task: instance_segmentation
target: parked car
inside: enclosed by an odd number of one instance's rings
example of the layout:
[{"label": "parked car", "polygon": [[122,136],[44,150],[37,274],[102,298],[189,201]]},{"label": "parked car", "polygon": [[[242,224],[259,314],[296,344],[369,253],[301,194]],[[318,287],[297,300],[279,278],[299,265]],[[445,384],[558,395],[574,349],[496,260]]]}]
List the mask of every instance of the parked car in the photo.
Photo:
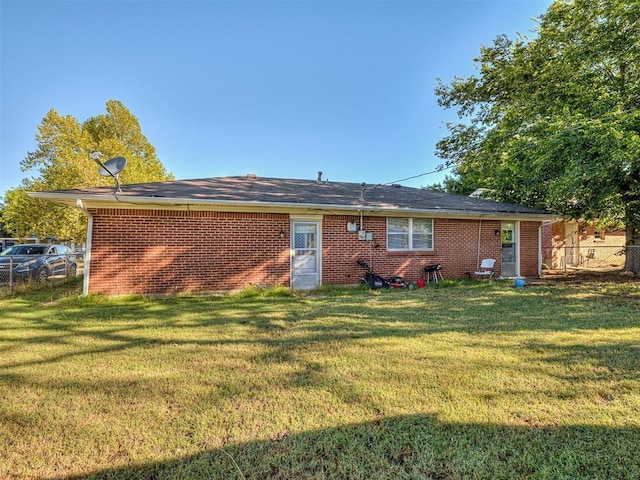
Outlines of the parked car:
[{"label": "parked car", "polygon": [[13,280],[30,280],[43,281],[58,275],[75,277],[77,270],[77,262],[75,254],[66,245],[52,244],[19,244],[9,247],[0,253],[0,282],[5,282],[9,280],[11,265],[13,269]]}]

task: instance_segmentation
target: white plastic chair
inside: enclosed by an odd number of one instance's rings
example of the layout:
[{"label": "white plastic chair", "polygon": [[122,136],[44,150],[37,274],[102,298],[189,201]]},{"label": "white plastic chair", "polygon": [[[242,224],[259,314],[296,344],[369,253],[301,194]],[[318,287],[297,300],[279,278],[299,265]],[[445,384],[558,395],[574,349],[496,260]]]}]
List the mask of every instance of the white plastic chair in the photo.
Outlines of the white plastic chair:
[{"label": "white plastic chair", "polygon": [[483,259],[478,270],[479,271],[475,271],[476,279],[483,277],[489,278],[487,279],[492,279],[494,275],[494,269],[496,261],[495,259]]}]

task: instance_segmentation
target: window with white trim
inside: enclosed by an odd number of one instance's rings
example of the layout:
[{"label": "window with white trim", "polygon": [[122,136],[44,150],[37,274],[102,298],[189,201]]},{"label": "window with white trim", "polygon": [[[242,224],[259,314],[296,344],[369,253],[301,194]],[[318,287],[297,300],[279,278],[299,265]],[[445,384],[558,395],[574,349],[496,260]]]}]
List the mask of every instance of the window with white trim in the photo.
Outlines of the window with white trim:
[{"label": "window with white trim", "polygon": [[415,250],[433,250],[433,220],[420,218],[387,218],[387,250],[392,251]]}]

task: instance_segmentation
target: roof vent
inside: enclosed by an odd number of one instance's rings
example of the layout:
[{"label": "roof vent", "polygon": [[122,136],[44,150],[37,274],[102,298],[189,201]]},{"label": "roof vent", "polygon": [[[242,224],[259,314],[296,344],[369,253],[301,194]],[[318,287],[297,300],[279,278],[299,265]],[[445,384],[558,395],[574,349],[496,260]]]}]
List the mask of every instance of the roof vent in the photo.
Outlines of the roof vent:
[{"label": "roof vent", "polygon": [[322,180],[322,173],[323,173],[322,171],[318,171],[317,174],[317,178],[316,183],[320,184]]},{"label": "roof vent", "polygon": [[486,198],[491,192],[491,190],[487,188],[479,188],[472,192],[469,196],[469,197],[474,198]]},{"label": "roof vent", "polygon": [[250,173],[246,175],[247,179],[250,179],[255,180],[257,178],[256,174]]}]

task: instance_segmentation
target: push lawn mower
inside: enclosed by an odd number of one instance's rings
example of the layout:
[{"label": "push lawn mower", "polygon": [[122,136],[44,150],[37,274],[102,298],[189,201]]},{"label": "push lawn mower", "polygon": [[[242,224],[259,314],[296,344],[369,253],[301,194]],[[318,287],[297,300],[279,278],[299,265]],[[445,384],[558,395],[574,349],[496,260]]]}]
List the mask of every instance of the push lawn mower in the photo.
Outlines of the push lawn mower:
[{"label": "push lawn mower", "polygon": [[406,288],[407,285],[403,277],[399,276],[393,276],[389,278],[385,278],[373,271],[369,265],[363,259],[358,259],[357,262],[365,271],[365,277],[360,277],[360,280],[367,284],[371,289],[384,288]]}]

